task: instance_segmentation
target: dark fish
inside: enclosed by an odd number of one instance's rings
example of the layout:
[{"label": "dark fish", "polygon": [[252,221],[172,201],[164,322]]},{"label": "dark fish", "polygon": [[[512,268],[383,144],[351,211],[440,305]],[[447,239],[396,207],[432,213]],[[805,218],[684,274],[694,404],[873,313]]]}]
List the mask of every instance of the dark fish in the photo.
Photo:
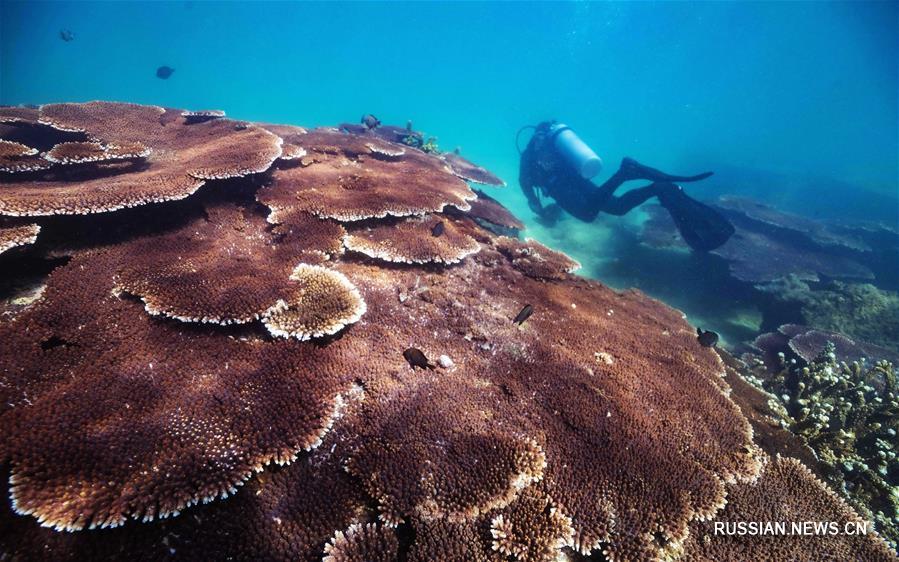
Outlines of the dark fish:
[{"label": "dark fish", "polygon": [[715,332],[708,330],[704,331],[697,327],[697,338],[700,344],[704,347],[715,347],[719,340],[719,335]]},{"label": "dark fish", "polygon": [[369,129],[373,129],[379,126],[381,123],[376,117],[370,114],[365,114],[361,119],[361,123]]},{"label": "dark fish", "polygon": [[445,228],[443,221],[436,223],[431,229],[432,236],[437,237],[441,236],[444,232]]},{"label": "dark fish", "polygon": [[160,66],[156,72],[156,76],[161,79],[168,79],[176,69],[166,66]]},{"label": "dark fish", "polygon": [[76,38],[73,32],[67,29],[63,29],[58,33],[61,39],[66,42],[70,42]]},{"label": "dark fish", "polygon": [[520,311],[514,319],[512,323],[518,323],[520,327],[533,313],[533,308],[531,304],[526,304]]},{"label": "dark fish", "polygon": [[422,351],[416,348],[408,348],[403,352],[403,356],[413,369],[413,370],[417,367],[424,369],[435,369],[435,365],[429,363],[426,357]]}]

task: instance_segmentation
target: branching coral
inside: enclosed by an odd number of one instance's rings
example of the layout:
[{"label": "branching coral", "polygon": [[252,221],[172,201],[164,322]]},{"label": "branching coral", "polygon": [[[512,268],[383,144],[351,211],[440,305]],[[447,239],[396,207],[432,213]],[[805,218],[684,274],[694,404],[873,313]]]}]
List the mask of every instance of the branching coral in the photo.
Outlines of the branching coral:
[{"label": "branching coral", "polygon": [[899,353],[899,295],[893,291],[885,291],[869,284],[861,284],[834,282],[829,286],[806,294],[802,300],[802,314],[806,323],[819,329],[843,333],[850,337],[881,346],[888,347]]},{"label": "branching coral", "polygon": [[491,522],[492,549],[521,561],[538,561],[558,559],[563,547],[572,543],[574,531],[570,519],[561,513],[546,496],[538,493],[520,498],[507,510],[494,518]]},{"label": "branching coral", "polygon": [[899,540],[899,534],[894,523],[899,514],[899,464],[896,447],[899,424],[899,390],[892,364],[884,361],[868,366],[857,362],[847,363],[838,361],[833,343],[828,342],[822,352],[806,366],[782,367],[779,375],[768,378],[764,383],[765,388],[783,400],[788,413],[787,427],[806,442],[829,469],[828,476],[836,487],[856,506],[876,521],[880,530],[895,546]]}]

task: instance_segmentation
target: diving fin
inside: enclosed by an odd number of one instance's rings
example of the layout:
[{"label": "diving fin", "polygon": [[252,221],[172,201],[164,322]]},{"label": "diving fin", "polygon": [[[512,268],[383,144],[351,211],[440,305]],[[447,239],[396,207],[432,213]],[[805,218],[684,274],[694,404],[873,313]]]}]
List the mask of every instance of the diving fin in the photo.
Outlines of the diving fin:
[{"label": "diving fin", "polygon": [[707,172],[691,176],[681,176],[668,174],[659,170],[646,166],[629,157],[623,158],[618,172],[627,180],[631,180],[640,179],[655,182],[693,182],[708,178],[714,174],[714,172]]},{"label": "diving fin", "polygon": [[733,226],[719,211],[688,196],[679,185],[668,184],[673,188],[664,190],[658,197],[662,205],[667,209],[685,242],[694,250],[709,252],[721,246],[736,232]]}]

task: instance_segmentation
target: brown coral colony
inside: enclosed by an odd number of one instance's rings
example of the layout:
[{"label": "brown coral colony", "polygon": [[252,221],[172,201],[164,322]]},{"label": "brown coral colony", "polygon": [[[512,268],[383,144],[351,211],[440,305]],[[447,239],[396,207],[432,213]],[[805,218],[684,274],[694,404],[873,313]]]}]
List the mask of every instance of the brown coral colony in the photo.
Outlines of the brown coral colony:
[{"label": "brown coral colony", "polygon": [[[13,267],[51,255],[59,241],[77,241],[45,281],[42,297],[0,325],[0,466],[9,479],[12,510],[1,511],[0,559],[182,559],[546,561],[587,556],[612,560],[719,559],[738,551],[748,557],[889,556],[878,536],[831,537],[819,553],[810,541],[739,543],[709,533],[709,521],[717,516],[814,518],[814,509],[851,520],[853,512],[794,460],[769,457],[757,447],[751,424],[731,395],[719,354],[701,346],[680,313],[636,291],[619,292],[572,274],[578,262],[516,234],[523,225],[498,202],[470,188],[466,180],[502,186],[500,178],[456,155],[434,155],[369,134],[231,121],[221,111],[189,111],[119,103],[49,104],[38,109],[0,108],[0,174],[0,251]],[[423,357],[427,368],[411,368],[410,349]]]}]

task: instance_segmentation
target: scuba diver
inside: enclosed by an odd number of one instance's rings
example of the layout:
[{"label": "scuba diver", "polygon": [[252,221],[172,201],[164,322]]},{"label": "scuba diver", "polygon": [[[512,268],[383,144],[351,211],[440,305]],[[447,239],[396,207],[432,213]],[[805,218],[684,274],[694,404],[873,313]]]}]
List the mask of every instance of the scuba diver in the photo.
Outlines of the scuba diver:
[{"label": "scuba diver", "polygon": [[[643,165],[631,158],[624,158],[618,170],[599,187],[589,180],[598,173],[602,166],[600,158],[566,125],[551,121],[521,128],[518,135],[527,128],[534,128],[534,133],[525,150],[521,151],[519,183],[531,209],[542,219],[553,222],[560,207],[576,218],[585,222],[592,222],[600,212],[621,216],[654,196],[669,212],[683,238],[693,250],[710,251],[723,245],[734,232],[734,227],[716,210],[688,196],[676,182],[691,182],[705,179],[714,173],[708,172],[692,176],[671,175]],[[615,192],[625,181],[645,180],[653,183],[616,196]],[[556,204],[543,207],[539,194],[555,200]]]}]

